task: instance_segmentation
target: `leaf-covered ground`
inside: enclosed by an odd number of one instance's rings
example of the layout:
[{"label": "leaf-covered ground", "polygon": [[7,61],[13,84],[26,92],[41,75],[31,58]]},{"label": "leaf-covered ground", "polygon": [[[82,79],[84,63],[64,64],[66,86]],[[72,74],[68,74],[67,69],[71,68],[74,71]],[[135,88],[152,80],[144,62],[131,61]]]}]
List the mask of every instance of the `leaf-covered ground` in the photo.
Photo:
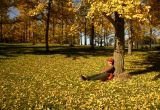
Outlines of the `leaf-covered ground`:
[{"label": "leaf-covered ground", "polygon": [[40,110],[44,109],[61,110],[122,110],[156,110],[160,109],[160,80],[151,80],[160,73],[159,65],[160,57],[158,52],[154,51],[150,52],[134,52],[133,55],[125,55],[125,69],[128,73],[132,74],[132,79],[126,80],[122,80],[114,79],[110,81],[106,82],[96,81],[82,81],[80,77],[81,74],[86,75],[90,75],[102,71],[106,65],[106,58],[111,56],[95,56],[93,55],[79,56],[75,58],[66,56],[62,54],[38,55],[27,54],[16,57],[10,57],[1,55],[0,62],[0,109],[3,110]]}]

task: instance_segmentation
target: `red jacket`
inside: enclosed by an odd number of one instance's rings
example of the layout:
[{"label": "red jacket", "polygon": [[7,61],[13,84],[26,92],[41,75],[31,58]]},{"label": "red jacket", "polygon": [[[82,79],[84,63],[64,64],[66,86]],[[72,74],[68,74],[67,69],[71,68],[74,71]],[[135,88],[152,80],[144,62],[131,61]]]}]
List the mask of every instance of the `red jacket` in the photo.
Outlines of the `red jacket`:
[{"label": "red jacket", "polygon": [[114,66],[110,66],[106,68],[105,71],[106,72],[110,73],[109,74],[109,75],[106,80],[111,80],[112,79],[114,75],[113,74],[115,70]]}]

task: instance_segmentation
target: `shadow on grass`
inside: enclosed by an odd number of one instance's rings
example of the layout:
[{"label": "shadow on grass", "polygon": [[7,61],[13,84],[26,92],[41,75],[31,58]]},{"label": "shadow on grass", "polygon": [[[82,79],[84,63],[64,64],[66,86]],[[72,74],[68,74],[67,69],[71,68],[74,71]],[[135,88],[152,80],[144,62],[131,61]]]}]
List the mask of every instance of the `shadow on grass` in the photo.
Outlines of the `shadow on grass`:
[{"label": "shadow on grass", "polygon": [[[156,51],[148,51],[147,54],[147,58],[145,59],[146,60],[140,63],[135,61],[134,63],[133,61],[133,65],[150,65],[148,68],[147,66],[145,70],[137,70],[133,72],[130,72],[131,75],[135,75],[144,74],[148,72],[150,72],[157,71],[155,72],[160,71],[160,52]],[[153,79],[157,80],[155,79],[160,78],[160,75],[155,76]]]},{"label": "shadow on grass", "polygon": [[44,46],[29,45],[21,44],[23,45],[17,44],[19,45],[11,44],[0,44],[0,53],[1,57],[0,58],[3,59],[8,58],[17,57],[21,55],[27,54],[36,55],[48,55],[61,54],[66,56],[66,58],[71,57],[75,60],[76,59],[79,57],[89,58],[88,57],[88,55],[95,56],[111,56],[113,52],[113,49],[109,49],[102,47],[97,47],[93,50],[92,48],[91,50],[89,46],[77,46],[73,47],[67,46],[50,46],[50,52],[48,53],[46,53],[45,48]]}]

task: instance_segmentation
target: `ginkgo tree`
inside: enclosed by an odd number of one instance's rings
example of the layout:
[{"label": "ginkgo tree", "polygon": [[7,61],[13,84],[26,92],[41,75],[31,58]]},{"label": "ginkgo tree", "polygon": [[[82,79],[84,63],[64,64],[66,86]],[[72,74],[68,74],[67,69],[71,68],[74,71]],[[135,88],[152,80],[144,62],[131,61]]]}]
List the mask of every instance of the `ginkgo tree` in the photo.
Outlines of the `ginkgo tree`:
[{"label": "ginkgo tree", "polygon": [[125,50],[124,42],[124,38],[125,32],[124,34],[125,27],[124,29],[125,20],[128,19],[136,19],[139,21],[147,21],[148,13],[150,9],[150,6],[147,6],[147,5],[140,2],[140,0],[88,0],[88,1],[91,5],[90,9],[88,13],[88,17],[91,19],[98,15],[103,15],[111,22],[115,29],[115,44],[113,56],[115,61],[115,67],[116,69],[115,74],[118,74],[123,72],[124,70],[124,48]]}]

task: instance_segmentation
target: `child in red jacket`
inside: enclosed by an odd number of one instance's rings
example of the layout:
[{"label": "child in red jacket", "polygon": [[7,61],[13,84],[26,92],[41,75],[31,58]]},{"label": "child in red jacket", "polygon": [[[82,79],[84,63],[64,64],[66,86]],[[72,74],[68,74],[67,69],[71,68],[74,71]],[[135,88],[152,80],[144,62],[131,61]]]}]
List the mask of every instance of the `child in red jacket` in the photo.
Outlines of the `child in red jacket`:
[{"label": "child in red jacket", "polygon": [[81,75],[82,80],[100,80],[104,81],[109,80],[113,78],[113,74],[115,70],[114,65],[114,60],[112,58],[108,58],[110,59],[107,59],[107,62],[109,66],[107,67],[106,68],[104,72],[90,76],[84,77],[86,76]]}]

